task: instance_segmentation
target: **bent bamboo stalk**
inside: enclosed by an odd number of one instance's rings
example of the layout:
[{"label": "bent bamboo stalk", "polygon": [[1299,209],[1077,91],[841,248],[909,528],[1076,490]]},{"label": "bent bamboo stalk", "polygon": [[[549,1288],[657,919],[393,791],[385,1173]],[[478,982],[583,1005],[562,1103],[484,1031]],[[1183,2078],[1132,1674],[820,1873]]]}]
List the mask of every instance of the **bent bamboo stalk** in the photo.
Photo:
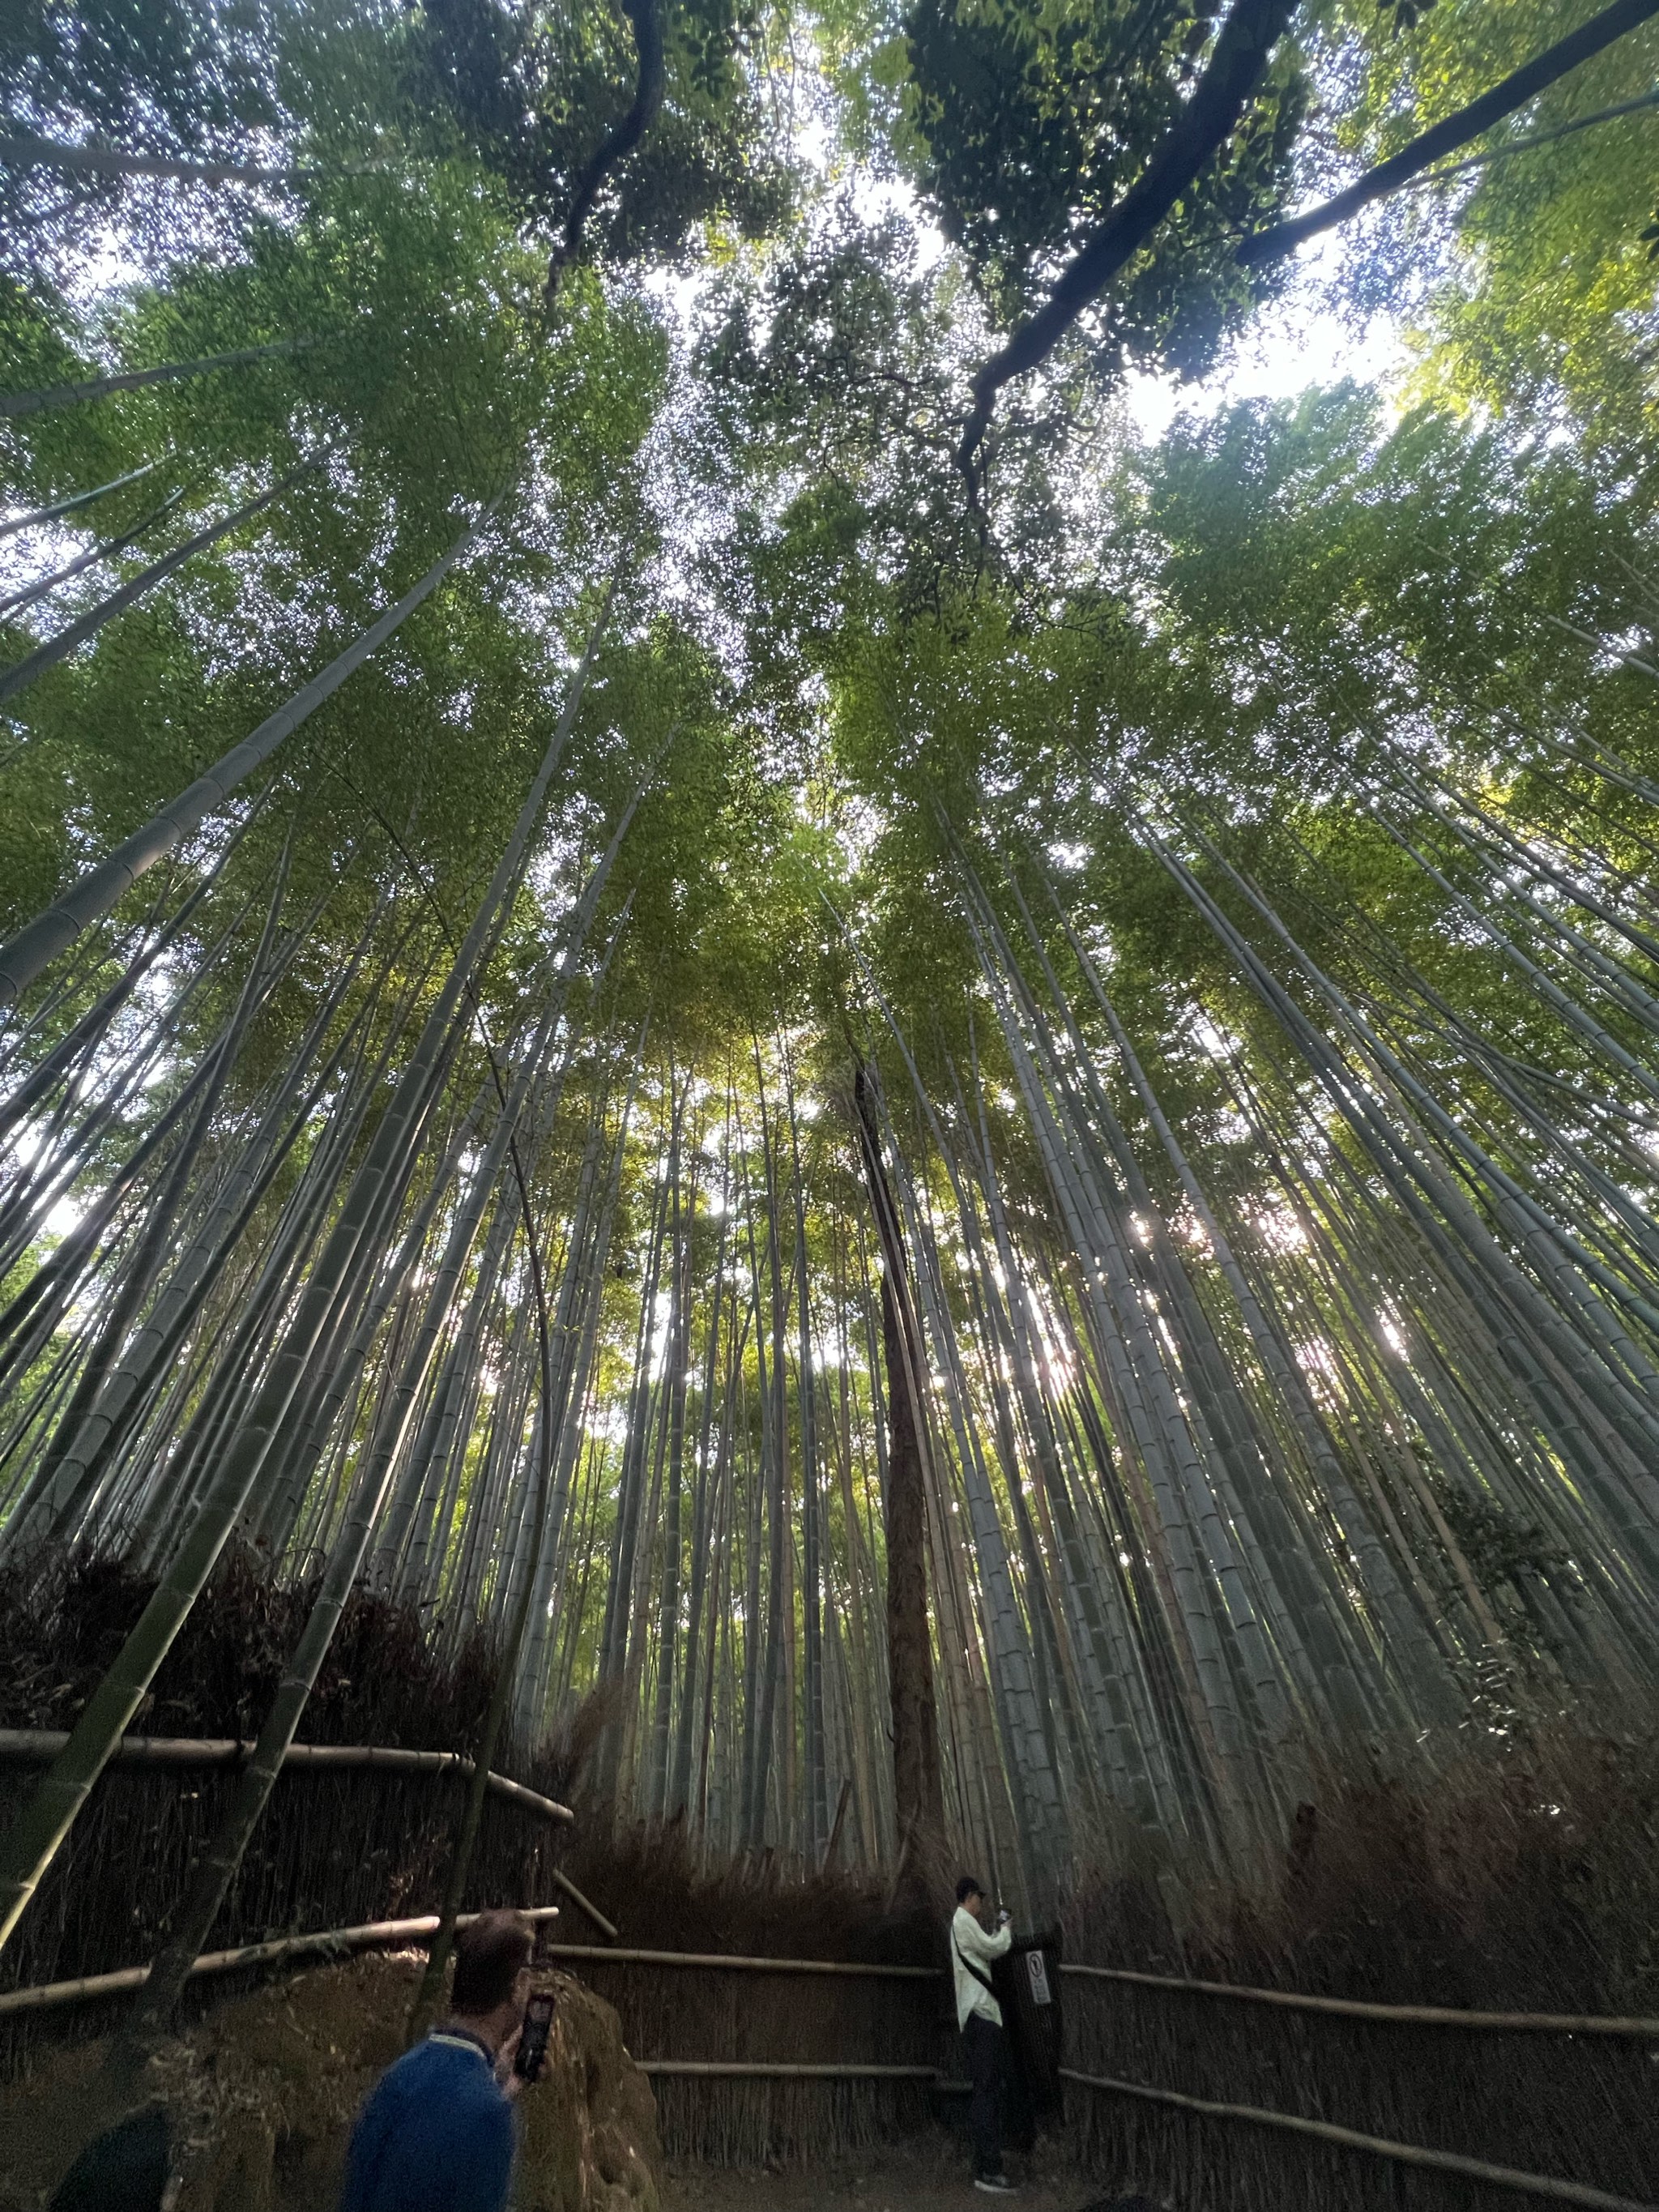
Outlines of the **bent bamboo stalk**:
[{"label": "bent bamboo stalk", "polygon": [[[437,1931],[438,1916],[434,1914],[284,1938],[200,1955],[191,1968],[192,1977],[223,1973],[286,1960],[308,1953],[368,1948],[404,1942],[416,1942]],[[149,1977],[149,1965],[0,1993],[0,2018],[121,1994],[141,1988]],[[535,1924],[550,1921],[558,1916],[559,1906],[526,1909],[522,1916]],[[456,1925],[469,1925],[478,1915],[465,1915]]]},{"label": "bent bamboo stalk", "polygon": [[302,464],[261,494],[192,534],[190,538],[122,583],[80,617],[66,623],[26,657],[0,672],[0,704],[9,701],[93,636],[108,622],[202,551],[267,509],[298,483],[324,465],[319,458]]},{"label": "bent bamboo stalk", "polygon": [[1569,2180],[1508,2168],[1467,2155],[1395,2142],[1328,2123],[1253,2106],[1212,2101],[1176,2092],[1061,2068],[1061,2079],[1098,2091],[1170,2106],[1203,2115],[1279,2129],[1382,2156],[1402,2164],[1455,2173],[1496,2186],[1592,2209],[1592,2212],[1656,2212],[1653,2205]]},{"label": "bent bamboo stalk", "polygon": [[[556,1868],[548,1870],[555,1884],[612,1943],[620,1933],[617,1927],[592,1904],[562,1871]],[[603,1958],[617,1954],[594,1947],[588,1954]],[[583,1947],[569,1947],[574,1951]]]},{"label": "bent bamboo stalk", "polygon": [[[374,1746],[325,1746],[295,1744],[289,1747],[283,1761],[285,1767],[343,1771],[374,1770],[395,1773],[472,1776],[474,1762],[463,1753]],[[128,1735],[109,1763],[190,1768],[239,1765],[254,1748],[251,1741],[157,1738]],[[0,1763],[51,1764],[70,1739],[64,1731],[0,1729]],[[489,1790],[544,1819],[566,1824],[574,1823],[574,1814],[568,1808],[493,1771],[485,1785]],[[613,1935],[617,1931],[561,1876],[560,1884],[599,1926]]]},{"label": "bent bamboo stalk", "polygon": [[1426,2006],[1395,2005],[1173,1978],[1065,1961],[1060,1967],[1064,1974],[1350,2018],[1420,2027],[1440,2027],[1485,2032],[1525,2032],[1659,2039],[1659,2017],[1492,2013]]},{"label": "bent bamboo stalk", "polygon": [[701,1954],[651,1949],[550,1944],[543,1946],[538,1955],[608,1964],[643,1965],[702,1970],[727,1970],[903,1979],[941,1979],[943,1971],[933,1967],[865,1962],[746,1956],[735,1954]]}]

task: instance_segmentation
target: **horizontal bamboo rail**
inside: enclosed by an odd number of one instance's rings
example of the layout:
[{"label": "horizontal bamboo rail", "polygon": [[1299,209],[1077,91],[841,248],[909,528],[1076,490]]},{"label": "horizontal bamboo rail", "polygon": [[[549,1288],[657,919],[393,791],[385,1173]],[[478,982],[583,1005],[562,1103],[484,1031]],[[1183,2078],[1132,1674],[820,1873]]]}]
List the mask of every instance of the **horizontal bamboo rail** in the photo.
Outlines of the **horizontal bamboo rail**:
[{"label": "horizontal bamboo rail", "polygon": [[[471,1778],[475,1763],[462,1753],[385,1747],[294,1745],[285,1753],[283,1766],[311,1771],[367,1771],[424,1775],[455,1774],[460,1779]],[[254,1745],[244,1740],[208,1740],[126,1736],[111,1764],[185,1769],[235,1765],[250,1755]],[[64,1731],[0,1729],[0,1763],[46,1764],[56,1756],[69,1739]],[[494,1771],[486,1784],[490,1792],[542,1819],[568,1824],[575,1819],[569,1808]],[[550,1869],[551,1881],[608,1939],[614,1941],[620,1931],[558,1869]]]},{"label": "horizontal bamboo rail", "polygon": [[[1395,2006],[1155,1975],[1061,1961],[1062,1974],[1391,2023],[1486,2030],[1603,2035],[1629,2039],[1659,2039],[1659,2019],[1635,2016],[1489,2013],[1430,2007]],[[942,1979],[942,1969],[909,1965],[787,1959],[552,1944],[543,1948],[547,1955],[570,1959],[689,1968],[848,1975],[908,1979]]]},{"label": "horizontal bamboo rail", "polygon": [[[198,1956],[191,1969],[192,1977],[219,1974],[286,1960],[307,1953],[359,1949],[404,1942],[416,1942],[437,1932],[440,1917],[430,1915],[288,1937]],[[151,1970],[146,1966],[0,1993],[0,2018],[117,1995],[143,1987]],[[529,1908],[523,1916],[536,1924],[556,1918],[560,1907]],[[457,1929],[469,1926],[479,1915],[466,1914],[457,1917]]]},{"label": "horizontal bamboo rail", "polygon": [[[284,1754],[283,1770],[366,1771],[471,1778],[475,1768],[472,1759],[458,1753],[383,1747],[293,1744]],[[124,1737],[110,1764],[179,1768],[239,1766],[256,1747],[250,1740],[179,1739],[128,1735]],[[0,1729],[0,1763],[50,1764],[70,1740],[66,1731]],[[489,1791],[544,1819],[568,1825],[575,1819],[570,1808],[493,1771],[486,1781]]]},{"label": "horizontal bamboo rail", "polygon": [[1401,2025],[1493,2032],[1519,2032],[1659,2039],[1659,2018],[1487,2012],[1423,2006],[1393,2005],[1153,1975],[1133,1971],[1061,1962],[1062,1974],[1338,2016]]},{"label": "horizontal bamboo rail", "polygon": [[750,2079],[791,2081],[909,2080],[933,2082],[941,2080],[938,2069],[925,2065],[811,2063],[675,2060],[635,2060],[636,2067],[647,2075],[741,2080]]},{"label": "horizontal bamboo rail", "polygon": [[1494,2165],[1467,2155],[1394,2142],[1328,2123],[1253,2106],[1216,2102],[1140,2084],[1061,2069],[1062,2079],[1097,2091],[1170,2106],[1210,2118],[1230,2119],[1304,2135],[1342,2147],[1374,2154],[1401,2164],[1453,2173],[1488,2185],[1590,2209],[1590,2212],[1656,2212],[1654,2205],[1604,2191],[1588,2185]]},{"label": "horizontal bamboo rail", "polygon": [[556,1944],[541,1946],[540,1956],[608,1964],[639,1965],[702,1970],[726,1970],[903,1979],[943,1979],[941,1969],[905,1965],[723,1954],[703,1954],[649,1949]]}]

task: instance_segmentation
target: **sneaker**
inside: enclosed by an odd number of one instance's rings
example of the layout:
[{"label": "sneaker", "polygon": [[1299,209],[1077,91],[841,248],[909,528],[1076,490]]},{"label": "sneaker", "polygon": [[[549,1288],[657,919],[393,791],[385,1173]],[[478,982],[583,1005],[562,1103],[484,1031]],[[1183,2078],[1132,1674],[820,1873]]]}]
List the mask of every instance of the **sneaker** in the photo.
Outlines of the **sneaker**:
[{"label": "sneaker", "polygon": [[1002,2194],[1016,2193],[1018,2185],[1004,2173],[975,2177],[975,2189],[989,2193]]}]

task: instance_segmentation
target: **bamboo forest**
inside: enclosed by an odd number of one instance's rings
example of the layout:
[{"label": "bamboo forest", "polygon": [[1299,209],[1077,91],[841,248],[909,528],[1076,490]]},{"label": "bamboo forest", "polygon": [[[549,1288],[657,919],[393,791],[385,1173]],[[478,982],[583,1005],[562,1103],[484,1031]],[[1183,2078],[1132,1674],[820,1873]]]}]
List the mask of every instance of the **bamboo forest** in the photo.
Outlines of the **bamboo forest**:
[{"label": "bamboo forest", "polygon": [[[1437,1814],[1565,1832],[1549,1893],[1586,1945],[1578,2012],[1659,2014],[1651,1908],[1631,1887],[1659,1805],[1659,5],[1634,0],[18,0],[0,37],[0,1993],[116,1969],[144,1984],[97,2031],[159,2038],[210,1948],[430,1911],[428,2014],[463,1907],[560,1903],[535,1848],[623,1943],[651,1942],[653,1886],[787,1918],[713,1945],[660,1906],[669,1948],[799,1951],[794,1893],[842,1927],[944,1929],[959,1873],[1100,1965],[1460,2006],[1541,2002],[1495,1966],[1352,1978],[1261,1933],[1331,1834],[1428,1837]],[[325,1820],[303,1761],[351,1743],[450,1761],[459,1781],[356,1778]],[[511,1790],[575,1825],[511,1831]],[[14,2074],[50,2045],[1,2019]],[[186,1739],[232,1764],[191,1784]]]}]

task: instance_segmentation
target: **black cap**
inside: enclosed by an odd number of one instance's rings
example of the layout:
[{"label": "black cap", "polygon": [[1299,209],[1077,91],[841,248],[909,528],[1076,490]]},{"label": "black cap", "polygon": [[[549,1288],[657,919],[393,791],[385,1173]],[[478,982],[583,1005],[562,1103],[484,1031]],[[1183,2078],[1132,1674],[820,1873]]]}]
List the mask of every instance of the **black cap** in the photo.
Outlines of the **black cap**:
[{"label": "black cap", "polygon": [[129,2116],[95,2138],[82,2151],[52,2201],[52,2212],[159,2212],[168,2179],[168,2127],[165,2110],[156,2104]]},{"label": "black cap", "polygon": [[965,1904],[969,1896],[975,1894],[983,1895],[987,1894],[983,1885],[975,1876],[964,1875],[958,1881],[956,1890],[956,1896],[958,1905]]}]

